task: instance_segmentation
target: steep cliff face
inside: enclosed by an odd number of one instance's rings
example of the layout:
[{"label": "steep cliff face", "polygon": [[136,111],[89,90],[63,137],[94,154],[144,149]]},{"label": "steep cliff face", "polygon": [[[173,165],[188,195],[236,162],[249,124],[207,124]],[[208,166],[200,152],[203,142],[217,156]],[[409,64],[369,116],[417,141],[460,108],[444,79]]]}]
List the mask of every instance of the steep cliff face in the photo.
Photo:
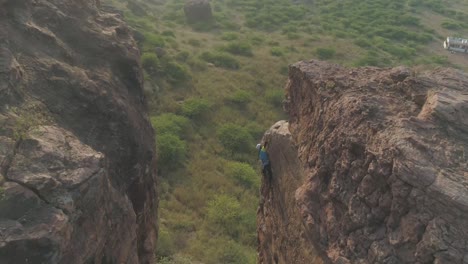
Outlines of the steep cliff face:
[{"label": "steep cliff face", "polygon": [[[298,62],[291,66],[285,107],[290,116],[289,125],[304,179],[298,184],[280,168],[287,144],[271,150],[274,177],[288,179],[273,183],[274,188],[289,189],[278,185],[291,183],[301,186],[284,193],[280,190],[272,196],[290,197],[295,192],[295,206],[298,214],[291,216],[294,221],[301,221],[303,228],[293,234],[304,233],[325,263],[468,263],[468,167],[466,154],[468,150],[468,76],[455,70],[443,69],[417,74],[406,68],[383,69],[371,68],[349,69],[321,62]],[[283,232],[277,217],[271,219],[271,233]],[[294,248],[283,242],[284,251],[295,252]],[[268,248],[268,254],[276,254],[276,246]],[[275,205],[264,210],[283,211]],[[272,146],[278,135],[270,136]],[[268,219],[259,214],[260,223]]]},{"label": "steep cliff face", "polygon": [[305,175],[297,155],[297,150],[294,145],[289,129],[289,123],[286,121],[280,121],[273,126],[265,135],[263,139],[269,143],[268,151],[270,158],[273,162],[272,170],[274,170],[274,176],[270,183],[269,179],[263,178],[262,181],[260,205],[257,214],[257,222],[259,263],[279,263],[283,264],[298,263],[302,263],[317,264],[321,263],[316,251],[312,245],[313,241],[309,235],[304,232],[304,228],[295,198],[295,191],[305,181]]},{"label": "steep cliff face", "polygon": [[155,167],[154,133],[147,119],[138,51],[129,30],[118,15],[100,11],[98,0],[0,0],[0,184],[0,263],[153,263],[153,253],[157,228],[157,201]]}]

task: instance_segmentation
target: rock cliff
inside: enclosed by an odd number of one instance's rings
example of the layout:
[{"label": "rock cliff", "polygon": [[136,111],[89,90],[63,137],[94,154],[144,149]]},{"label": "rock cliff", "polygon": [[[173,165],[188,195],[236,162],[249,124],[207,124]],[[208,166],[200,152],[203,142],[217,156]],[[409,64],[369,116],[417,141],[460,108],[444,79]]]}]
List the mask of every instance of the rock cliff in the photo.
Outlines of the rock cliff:
[{"label": "rock cliff", "polygon": [[318,61],[298,62],[291,66],[286,92],[285,108],[290,117],[288,126],[275,124],[263,138],[269,142],[274,178],[270,186],[264,180],[262,187],[263,198],[258,214],[260,263],[312,263],[309,259],[314,254],[325,263],[468,263],[468,75],[452,69],[442,69],[420,73],[401,67],[390,69],[366,68],[350,69]]},{"label": "rock cliff", "polygon": [[0,0],[0,240],[0,263],[10,264],[37,263],[152,263],[157,229],[157,201],[155,167],[154,133],[148,120],[143,92],[143,78],[139,60],[139,53],[129,29],[118,14],[107,13],[99,9],[99,0]]}]

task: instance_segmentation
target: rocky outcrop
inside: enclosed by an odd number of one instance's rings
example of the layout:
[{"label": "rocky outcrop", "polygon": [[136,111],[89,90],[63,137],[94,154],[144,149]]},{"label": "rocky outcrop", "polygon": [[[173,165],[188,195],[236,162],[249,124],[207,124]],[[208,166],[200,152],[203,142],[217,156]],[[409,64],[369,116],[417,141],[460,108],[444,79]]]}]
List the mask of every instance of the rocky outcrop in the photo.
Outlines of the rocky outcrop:
[{"label": "rocky outcrop", "polygon": [[188,0],[185,4],[184,8],[184,12],[187,20],[188,22],[193,23],[199,22],[208,21],[212,20],[213,17],[212,12],[211,5],[209,0]]},{"label": "rocky outcrop", "polygon": [[285,121],[280,121],[273,126],[265,135],[264,139],[269,145],[268,150],[270,159],[274,161],[273,165],[274,175],[271,182],[265,177],[262,179],[262,183],[260,205],[257,212],[258,252],[259,256],[258,259],[259,263],[278,263],[282,264],[301,263],[317,264],[321,263],[316,251],[311,245],[313,241],[304,231],[303,223],[299,215],[299,210],[295,198],[295,190],[302,184],[305,179],[305,175],[297,155],[297,150],[294,145],[289,129],[289,123]]},{"label": "rocky outcrop", "polygon": [[152,263],[157,229],[157,201],[155,167],[154,134],[147,117],[143,88],[143,78],[139,60],[139,53],[129,29],[117,13],[107,13],[99,9],[99,1],[91,0],[0,0],[0,246],[0,264],[39,263]]},{"label": "rocky outcrop", "polygon": [[[295,203],[298,213],[293,219],[302,223],[303,227],[294,233],[304,233],[303,237],[308,237],[324,263],[468,263],[468,168],[467,164],[468,138],[468,76],[456,70],[443,69],[417,74],[406,68],[381,69],[371,68],[348,69],[336,65],[315,61],[298,63],[291,65],[285,107],[290,116],[289,127],[299,160],[301,173],[283,173],[281,166],[283,155],[291,155],[286,143],[269,150],[273,166],[273,174],[277,179],[288,178],[277,182],[273,181],[273,189],[280,189],[273,196],[289,197],[295,192]],[[276,217],[271,220],[271,234],[286,236],[280,218]],[[271,215],[280,215],[277,202],[263,210],[272,210]],[[274,130],[269,143],[273,146],[280,136]],[[296,252],[294,248],[283,242],[283,252]],[[302,174],[304,178],[299,185],[291,175]],[[279,185],[291,183],[301,186],[295,189]],[[268,255],[278,252],[275,247],[270,247]],[[268,220],[260,212],[258,222]],[[311,250],[305,250],[303,254],[310,254]]]}]

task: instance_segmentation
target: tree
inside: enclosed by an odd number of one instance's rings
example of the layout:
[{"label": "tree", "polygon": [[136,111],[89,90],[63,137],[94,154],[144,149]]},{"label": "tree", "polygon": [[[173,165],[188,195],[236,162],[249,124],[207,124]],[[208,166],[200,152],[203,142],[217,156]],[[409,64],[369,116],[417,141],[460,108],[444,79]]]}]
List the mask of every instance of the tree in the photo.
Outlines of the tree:
[{"label": "tree", "polygon": [[181,164],[185,159],[186,146],[185,142],[175,135],[169,134],[161,134],[157,139],[157,146],[159,166],[165,168],[174,168]]},{"label": "tree", "polygon": [[252,136],[249,133],[245,128],[235,124],[226,124],[221,126],[218,130],[218,137],[221,143],[228,151],[235,152],[245,152],[252,148],[251,147],[253,140]]}]

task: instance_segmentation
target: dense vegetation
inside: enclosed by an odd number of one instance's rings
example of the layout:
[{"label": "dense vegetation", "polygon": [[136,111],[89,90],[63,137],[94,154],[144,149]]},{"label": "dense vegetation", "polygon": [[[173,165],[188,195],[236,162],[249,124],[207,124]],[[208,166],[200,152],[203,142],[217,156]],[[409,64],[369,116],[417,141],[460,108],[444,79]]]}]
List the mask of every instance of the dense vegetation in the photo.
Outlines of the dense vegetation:
[{"label": "dense vegetation", "polygon": [[463,0],[344,0],[340,1],[320,0],[212,0],[214,21],[188,25],[183,14],[184,0],[107,0],[124,11],[125,18],[137,32],[136,36],[142,51],[142,64],[145,70],[146,92],[150,101],[152,121],[157,133],[157,146],[159,155],[160,189],[160,233],[157,252],[160,263],[256,263],[256,212],[260,179],[255,147],[265,130],[276,121],[284,117],[281,108],[283,96],[282,88],[287,78],[287,65],[302,59],[320,58],[351,66],[375,65],[380,66],[424,64],[429,67],[440,65],[464,67],[452,62],[440,45],[446,35],[468,35],[468,16],[463,10],[468,10]]}]

